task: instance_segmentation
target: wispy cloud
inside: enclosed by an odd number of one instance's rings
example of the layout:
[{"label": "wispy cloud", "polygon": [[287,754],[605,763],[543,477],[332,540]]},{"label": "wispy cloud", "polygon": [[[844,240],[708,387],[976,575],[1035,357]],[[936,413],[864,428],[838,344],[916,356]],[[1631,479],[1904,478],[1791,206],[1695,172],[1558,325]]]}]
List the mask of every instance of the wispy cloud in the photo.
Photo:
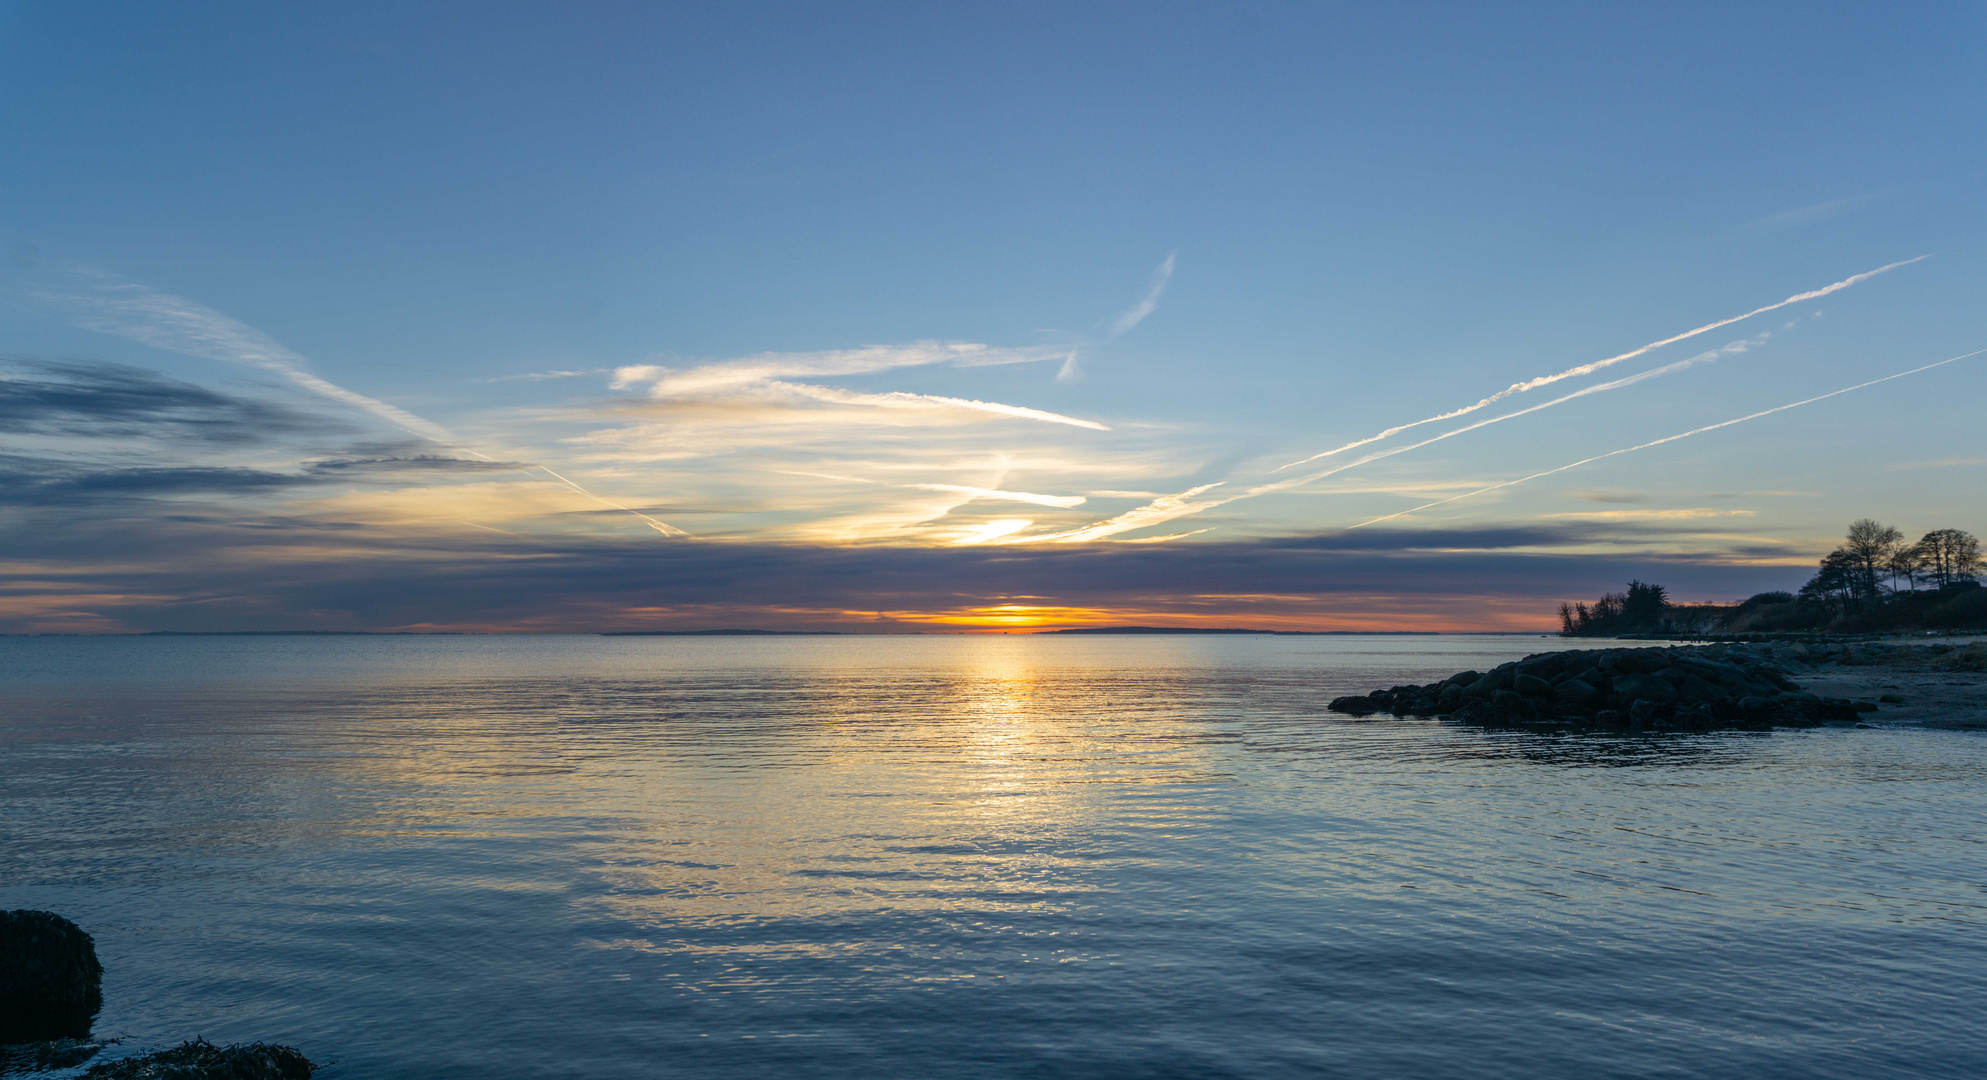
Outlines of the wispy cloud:
[{"label": "wispy cloud", "polygon": [[767,354],[679,369],[654,365],[631,365],[615,369],[609,387],[618,390],[640,389],[651,400],[705,403],[723,408],[763,406],[784,398],[801,398],[828,404],[867,408],[975,413],[1107,431],[1108,425],[1039,409],[967,398],[894,391],[866,392],[792,381],[793,376],[861,375],[920,366],[972,367],[1035,362],[1055,357],[1054,350],[1005,349],[971,343],[919,342],[908,345],[807,353]]},{"label": "wispy cloud", "polygon": [[1138,304],[1121,314],[1112,324],[1111,336],[1115,338],[1129,331],[1157,310],[1159,300],[1175,269],[1177,254],[1171,254],[1155,269],[1146,295]]},{"label": "wispy cloud", "polygon": [[27,294],[32,303],[83,328],[130,338],[156,347],[204,358],[249,365],[278,375],[310,392],[369,413],[398,428],[438,442],[455,443],[456,437],[445,428],[390,404],[331,383],[312,373],[306,360],[262,332],[196,302],[92,271],[74,270],[66,277],[71,288],[43,287]]},{"label": "wispy cloud", "polygon": [[935,409],[958,410],[1079,427],[1099,431],[1110,431],[1109,427],[1100,423],[1037,409],[969,399],[901,392],[861,393],[780,381],[765,383],[768,389],[784,391],[830,403],[896,409]]},{"label": "wispy cloud", "polygon": [[1750,223],[1749,227],[1758,230],[1771,230],[1798,227],[1841,215],[1889,195],[1892,191],[1873,191],[1814,203],[1762,217]]},{"label": "wispy cloud", "polygon": [[1060,496],[945,484],[919,484],[910,486],[923,490],[959,493],[978,499],[1019,502],[1050,507],[1069,508],[1083,505],[1087,500],[1082,496]]},{"label": "wispy cloud", "polygon": [[[1153,271],[1146,294],[1140,302],[1119,315],[1112,323],[1106,340],[1114,340],[1133,329],[1158,309],[1159,300],[1176,268],[1177,253],[1171,253]],[[1073,382],[1080,374],[1080,356],[1085,344],[1080,340],[1070,346],[1056,377],[1059,382]]]},{"label": "wispy cloud", "polygon": [[922,341],[893,346],[871,346],[857,349],[763,354],[678,368],[653,364],[629,365],[614,369],[610,386],[615,389],[641,388],[652,398],[705,397],[744,391],[784,378],[871,374],[889,370],[936,365],[970,367],[1041,362],[1061,356],[1060,350],[1047,348],[1016,349],[961,342]]},{"label": "wispy cloud", "polygon": [[1473,404],[1384,430],[1378,433],[1279,467],[1290,468],[1371,444],[1416,427],[1459,417],[1479,410],[1506,398],[1570,378],[1584,376],[1666,346],[1775,310],[1835,293],[1894,269],[1915,263],[1930,256],[1924,255],[1882,266],[1817,289],[1793,295],[1781,301],[1756,308],[1743,314],[1719,320],[1636,348],[1615,356],[1566,369],[1557,373],[1516,383]]},{"label": "wispy cloud", "polygon": [[[44,286],[27,294],[34,303],[86,329],[122,336],[160,348],[210,359],[247,365],[276,374],[309,392],[368,413],[401,430],[488,460],[496,460],[469,446],[448,429],[398,407],[335,384],[310,371],[307,360],[259,330],[196,302],[89,270],[74,269],[65,276],[68,287]],[[666,536],[687,536],[687,532],[599,495],[543,465],[528,465],[585,497],[633,515]]]},{"label": "wispy cloud", "polygon": [[1010,539],[1006,543],[1078,543],[1101,539],[1171,520],[1230,502],[1234,499],[1194,501],[1196,497],[1221,485],[1213,483],[1199,486],[1154,500],[1150,503],[1089,526],[1048,534]]},{"label": "wispy cloud", "polygon": [[497,383],[517,381],[544,381],[576,378],[607,373],[611,369],[601,368],[580,370],[556,370],[505,375],[482,378],[474,381],[485,383]]}]

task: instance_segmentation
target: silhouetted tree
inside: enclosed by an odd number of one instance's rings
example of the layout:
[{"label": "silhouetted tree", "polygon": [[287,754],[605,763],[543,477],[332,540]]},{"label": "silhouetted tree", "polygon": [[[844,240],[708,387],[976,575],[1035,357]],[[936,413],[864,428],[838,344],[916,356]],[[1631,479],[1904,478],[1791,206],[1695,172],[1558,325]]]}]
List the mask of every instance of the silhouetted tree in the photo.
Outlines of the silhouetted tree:
[{"label": "silhouetted tree", "polygon": [[1654,632],[1665,625],[1669,606],[1664,586],[1631,581],[1624,599],[1622,617],[1625,624],[1634,631]]},{"label": "silhouetted tree", "polygon": [[1818,572],[1800,589],[1799,599],[1820,603],[1829,608],[1846,610],[1856,598],[1864,594],[1859,591],[1863,583],[1861,569],[1855,557],[1843,548],[1838,548],[1822,559]]},{"label": "silhouetted tree", "polygon": [[1857,576],[1855,594],[1862,597],[1875,597],[1881,593],[1880,579],[1886,574],[1894,553],[1903,546],[1904,536],[1898,529],[1867,518],[1851,522],[1843,549],[1852,560]]},{"label": "silhouetted tree", "polygon": [[1609,593],[1602,596],[1590,607],[1584,603],[1561,604],[1562,633],[1566,636],[1603,636],[1622,633],[1655,632],[1665,628],[1668,606],[1666,591],[1662,586],[1631,582],[1627,593]]},{"label": "silhouetted tree", "polygon": [[[1924,567],[1924,554],[1920,545],[1900,544],[1894,547],[1886,566],[1890,579],[1890,591],[1894,594],[1903,591],[1915,592]],[[1904,587],[1898,586],[1901,579]]]},{"label": "silhouetted tree", "polygon": [[1921,565],[1923,576],[1938,588],[1978,579],[1982,569],[1979,540],[1970,533],[1957,529],[1940,529],[1926,534],[1914,548]]}]

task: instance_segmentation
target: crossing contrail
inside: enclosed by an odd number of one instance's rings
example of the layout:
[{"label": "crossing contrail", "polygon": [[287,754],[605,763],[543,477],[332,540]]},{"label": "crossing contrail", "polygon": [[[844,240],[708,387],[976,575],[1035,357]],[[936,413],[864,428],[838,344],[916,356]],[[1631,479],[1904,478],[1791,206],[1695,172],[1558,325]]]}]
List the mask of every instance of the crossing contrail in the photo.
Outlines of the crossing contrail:
[{"label": "crossing contrail", "polygon": [[1763,306],[1739,315],[1713,322],[1606,359],[1576,366],[1557,373],[1517,383],[1476,403],[1444,413],[1387,429],[1381,432],[1279,467],[1275,471],[1304,464],[1379,441],[1424,424],[1450,419],[1476,411],[1511,396],[1569,378],[1581,376],[1716,329],[1794,304],[1822,297],[1850,287],[1893,269],[1911,264],[1929,257],[1923,255],[1893,263],[1842,280],[1819,289],[1793,295],[1779,302]]},{"label": "crossing contrail", "polygon": [[1452,502],[1570,470],[1589,463],[1661,445],[1828,399],[1871,386],[1919,373],[1985,353],[1986,348],[1813,397],[1632,446],[1593,456],[1559,467],[1432,502],[1407,510],[1369,520],[1339,531],[1343,532],[1402,517]]}]

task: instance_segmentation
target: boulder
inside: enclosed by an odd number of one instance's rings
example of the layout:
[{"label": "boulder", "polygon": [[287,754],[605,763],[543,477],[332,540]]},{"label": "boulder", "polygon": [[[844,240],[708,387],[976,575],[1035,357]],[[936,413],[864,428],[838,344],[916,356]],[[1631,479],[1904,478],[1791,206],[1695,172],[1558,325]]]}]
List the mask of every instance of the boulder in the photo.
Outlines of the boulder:
[{"label": "boulder", "polygon": [[1693,705],[1702,703],[1725,702],[1731,701],[1733,696],[1717,685],[1693,673],[1687,673],[1677,682],[1676,687],[1683,701]]},{"label": "boulder", "polygon": [[1552,686],[1550,682],[1536,675],[1520,673],[1514,677],[1512,687],[1514,691],[1527,697],[1544,697],[1551,694]]},{"label": "boulder", "polygon": [[1670,703],[1679,700],[1680,696],[1675,687],[1667,680],[1652,674],[1617,675],[1613,680],[1611,699],[1618,703],[1628,704],[1642,698],[1657,703]]},{"label": "boulder", "polygon": [[1596,687],[1578,678],[1568,678],[1553,688],[1556,699],[1564,704],[1585,708],[1593,708],[1602,702],[1602,694]]},{"label": "boulder", "polygon": [[1521,719],[1536,719],[1536,714],[1527,698],[1513,690],[1499,690],[1492,694],[1491,703],[1494,709],[1500,714]]},{"label": "boulder", "polygon": [[27,1043],[86,1038],[101,1003],[102,970],[90,935],[65,918],[47,911],[13,910],[0,913],[0,1043]]},{"label": "boulder", "polygon": [[1332,700],[1328,706],[1331,710],[1356,716],[1364,716],[1380,711],[1380,706],[1368,696],[1342,696]]}]

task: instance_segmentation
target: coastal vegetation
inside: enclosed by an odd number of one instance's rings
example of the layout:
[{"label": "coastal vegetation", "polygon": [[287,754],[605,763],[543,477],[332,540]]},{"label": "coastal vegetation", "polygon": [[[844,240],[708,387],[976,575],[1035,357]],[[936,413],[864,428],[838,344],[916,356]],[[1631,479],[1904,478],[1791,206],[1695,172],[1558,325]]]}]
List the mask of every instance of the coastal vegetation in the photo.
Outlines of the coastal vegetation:
[{"label": "coastal vegetation", "polygon": [[1593,603],[1561,603],[1559,612],[1563,636],[1582,637],[1738,633],[1870,633],[1965,630],[1987,627],[1987,591],[1979,583],[1984,569],[1978,537],[1954,527],[1937,529],[1910,543],[1899,529],[1868,518],[1851,523],[1843,543],[1821,559],[1816,572],[1797,593],[1774,591],[1759,593],[1736,605],[1671,603],[1665,587],[1632,580],[1624,593],[1607,593]]}]

